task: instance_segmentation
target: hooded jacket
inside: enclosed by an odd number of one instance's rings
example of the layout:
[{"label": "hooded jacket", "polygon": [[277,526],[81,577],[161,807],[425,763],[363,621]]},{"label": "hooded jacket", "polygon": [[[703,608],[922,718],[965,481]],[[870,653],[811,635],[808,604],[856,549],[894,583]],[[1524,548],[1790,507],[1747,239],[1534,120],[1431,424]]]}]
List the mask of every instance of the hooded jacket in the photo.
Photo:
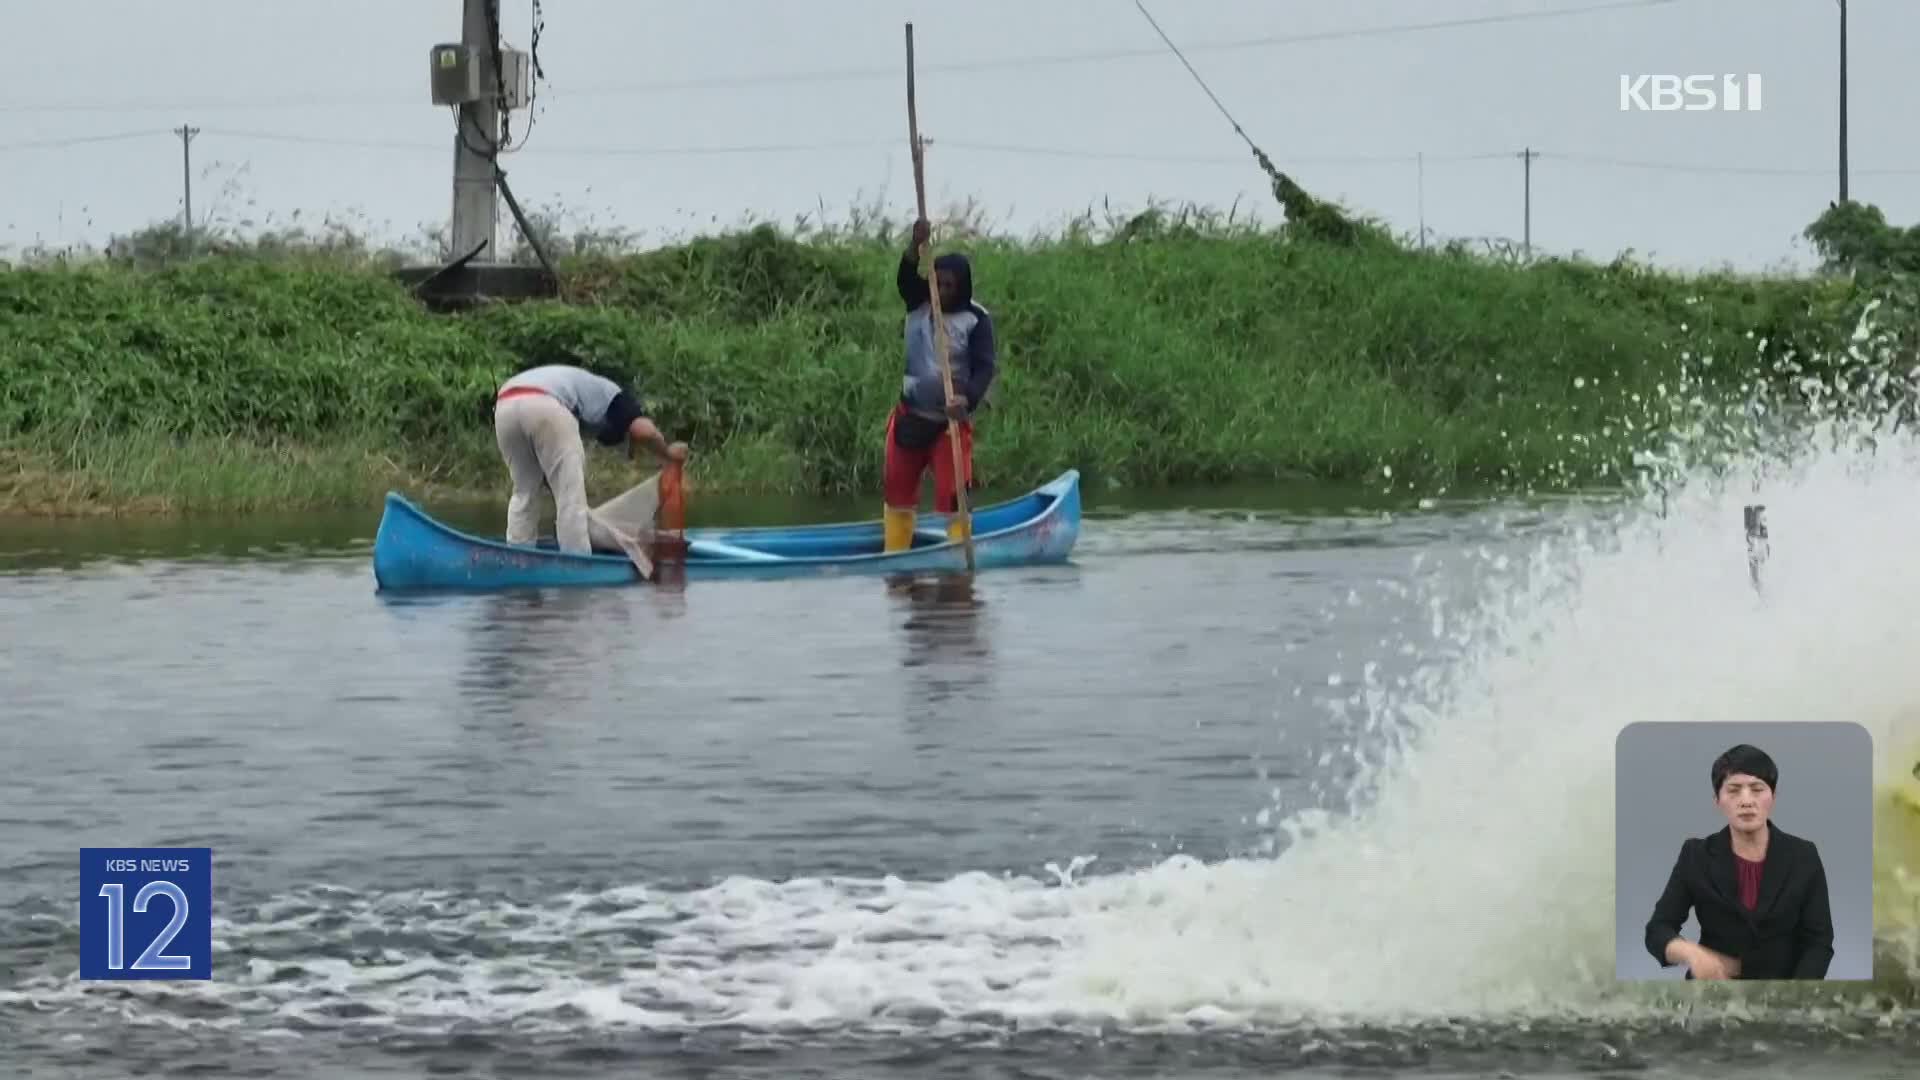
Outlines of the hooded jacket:
[{"label": "hooded jacket", "polygon": [[[955,392],[966,397],[968,420],[986,400],[997,370],[997,358],[993,323],[986,309],[973,300],[971,266],[965,255],[951,253],[939,256],[934,263],[935,271],[952,271],[959,286],[960,303],[955,310],[942,311],[949,344],[948,354]],[[919,275],[913,251],[902,254],[897,276],[898,289],[907,309],[904,328],[906,358],[901,399],[910,412],[930,420],[945,421],[945,394],[940,367],[936,358],[931,317],[931,281]]]}]

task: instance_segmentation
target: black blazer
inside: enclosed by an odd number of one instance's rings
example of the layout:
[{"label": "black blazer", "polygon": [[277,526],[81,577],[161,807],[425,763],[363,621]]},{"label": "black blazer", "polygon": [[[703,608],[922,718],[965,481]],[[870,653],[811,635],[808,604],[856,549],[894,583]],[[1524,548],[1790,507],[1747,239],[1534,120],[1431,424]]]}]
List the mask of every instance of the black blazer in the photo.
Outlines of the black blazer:
[{"label": "black blazer", "polygon": [[1685,839],[1666,884],[1645,927],[1645,946],[1663,967],[1675,966],[1664,957],[1666,945],[1679,935],[1691,909],[1701,928],[1699,944],[1740,960],[1742,980],[1823,979],[1833,955],[1833,928],[1823,864],[1814,843],[1783,831],[1769,822],[1769,842],[1755,911],[1749,913],[1740,902],[1738,876],[1728,827],[1706,837]]}]

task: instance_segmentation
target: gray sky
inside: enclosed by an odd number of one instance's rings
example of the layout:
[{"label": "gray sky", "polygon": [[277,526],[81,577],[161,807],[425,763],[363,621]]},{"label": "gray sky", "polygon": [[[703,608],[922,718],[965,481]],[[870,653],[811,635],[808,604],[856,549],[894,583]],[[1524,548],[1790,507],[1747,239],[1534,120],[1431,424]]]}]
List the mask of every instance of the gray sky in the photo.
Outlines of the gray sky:
[{"label": "gray sky", "polygon": [[[937,205],[972,195],[1003,225],[1026,232],[1101,202],[1137,209],[1148,197],[1250,207],[1268,221],[1280,214],[1244,145],[1130,0],[804,0],[545,0],[537,122],[523,150],[502,161],[523,207],[553,206],[660,241],[754,216],[778,219],[882,198],[899,215],[914,207],[904,101],[903,22],[915,22],[920,124],[928,138],[928,197]],[[1666,265],[1807,266],[1811,255],[1798,234],[1837,194],[1837,0],[1667,0],[1567,15],[1384,33],[1379,28],[1621,4],[1626,0],[1148,0],[1148,9],[1258,143],[1310,190],[1414,230],[1421,216],[1437,236],[1520,238],[1523,226],[1523,147],[1532,146],[1532,236],[1536,250],[1608,258],[1627,247]],[[346,215],[393,239],[445,222],[451,198],[452,114],[428,100],[429,48],[459,38],[461,0],[173,0],[2,0],[9,62],[0,83],[0,170],[6,197],[0,249],[93,242],[180,213],[182,122],[202,128],[192,144],[194,214],[277,223]],[[1909,137],[1919,99],[1908,70],[1920,22],[1916,0],[1851,0],[1849,15],[1851,194],[1904,225],[1920,218],[1920,153]],[[1762,74],[1762,112],[1620,112],[1620,73]],[[506,44],[528,46],[531,0],[503,0]],[[701,154],[688,148],[788,148]]]}]

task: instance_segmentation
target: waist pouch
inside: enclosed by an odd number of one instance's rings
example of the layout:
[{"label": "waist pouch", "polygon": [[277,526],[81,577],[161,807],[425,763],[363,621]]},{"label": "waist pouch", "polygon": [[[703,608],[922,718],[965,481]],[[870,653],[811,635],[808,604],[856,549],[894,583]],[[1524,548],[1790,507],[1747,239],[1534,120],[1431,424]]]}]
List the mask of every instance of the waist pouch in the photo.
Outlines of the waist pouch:
[{"label": "waist pouch", "polygon": [[946,419],[934,420],[917,414],[903,408],[896,414],[893,427],[895,444],[908,450],[922,450],[932,446],[947,427]]}]

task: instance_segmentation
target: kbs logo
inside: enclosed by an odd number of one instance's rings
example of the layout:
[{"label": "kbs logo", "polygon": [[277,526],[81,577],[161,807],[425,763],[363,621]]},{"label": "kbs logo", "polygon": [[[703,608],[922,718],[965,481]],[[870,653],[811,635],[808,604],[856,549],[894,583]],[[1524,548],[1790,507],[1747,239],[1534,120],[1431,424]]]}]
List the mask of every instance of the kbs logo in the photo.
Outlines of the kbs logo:
[{"label": "kbs logo", "polygon": [[1762,106],[1762,76],[1755,73],[1743,75],[1619,75],[1619,111],[1760,111]]}]

